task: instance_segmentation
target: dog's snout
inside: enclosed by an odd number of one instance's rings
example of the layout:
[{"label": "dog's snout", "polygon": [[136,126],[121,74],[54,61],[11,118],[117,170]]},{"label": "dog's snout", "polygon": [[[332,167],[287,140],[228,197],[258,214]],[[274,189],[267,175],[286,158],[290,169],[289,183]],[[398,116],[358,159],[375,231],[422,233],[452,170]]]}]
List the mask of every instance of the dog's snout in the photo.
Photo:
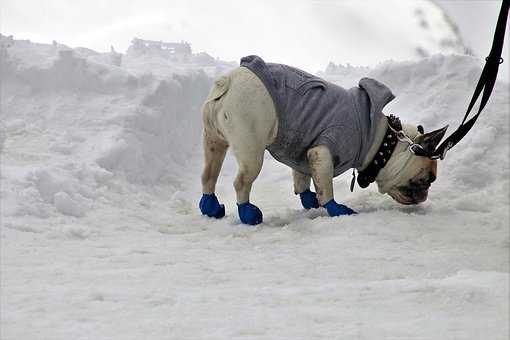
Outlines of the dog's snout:
[{"label": "dog's snout", "polygon": [[433,172],[429,172],[429,177],[428,182],[429,184],[433,183],[436,179],[436,177],[434,173]]}]

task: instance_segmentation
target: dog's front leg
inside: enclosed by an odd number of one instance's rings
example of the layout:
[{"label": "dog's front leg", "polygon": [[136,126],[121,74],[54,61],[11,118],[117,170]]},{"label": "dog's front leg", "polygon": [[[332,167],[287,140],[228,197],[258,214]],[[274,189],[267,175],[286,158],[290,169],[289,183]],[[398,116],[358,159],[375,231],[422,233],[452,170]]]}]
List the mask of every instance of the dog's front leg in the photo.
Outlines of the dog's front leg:
[{"label": "dog's front leg", "polygon": [[355,213],[353,210],[344,205],[338,203],[334,200],[333,189],[333,183],[334,167],[331,154],[328,148],[323,145],[321,145],[308,150],[307,155],[308,161],[315,187],[317,191],[317,198],[320,205],[326,208],[330,216],[349,215]]},{"label": "dog's front leg", "polygon": [[334,170],[332,158],[328,148],[325,146],[321,145],[316,147],[309,149],[307,153],[308,162],[309,166],[317,193],[318,200],[321,206],[323,206],[328,202],[333,199],[333,182],[332,184]]},{"label": "dog's front leg", "polygon": [[311,177],[308,175],[299,172],[295,170],[292,171],[293,175],[294,191],[296,195],[299,195],[303,207],[308,210],[312,208],[319,208],[319,204],[315,193],[310,190]]}]

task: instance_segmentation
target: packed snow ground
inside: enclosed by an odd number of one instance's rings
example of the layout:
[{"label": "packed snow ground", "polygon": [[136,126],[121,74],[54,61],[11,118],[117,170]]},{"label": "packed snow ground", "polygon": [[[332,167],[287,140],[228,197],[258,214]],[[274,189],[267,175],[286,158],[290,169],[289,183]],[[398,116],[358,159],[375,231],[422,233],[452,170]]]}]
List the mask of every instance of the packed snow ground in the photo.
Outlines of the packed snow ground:
[{"label": "packed snow ground", "polygon": [[[2,88],[1,231],[1,339],[445,339],[507,339],[509,335],[509,84],[500,82],[476,127],[439,166],[439,176],[425,205],[402,207],[373,188],[349,192],[350,173],[335,179],[336,198],[359,212],[358,216],[329,218],[324,210],[304,211],[292,191],[290,170],[267,156],[261,175],[255,184],[251,200],[262,209],[266,221],[256,228],[239,224],[232,184],[236,171],[235,160],[228,154],[216,191],[228,211],[224,220],[203,218],[196,207],[201,194],[199,179],[202,165],[200,145],[201,125],[200,107],[214,76],[228,70],[228,64],[173,63],[156,55],[126,54],[118,66],[116,56],[83,49],[65,52],[65,46],[36,44],[3,38],[0,52]],[[358,78],[368,75],[386,83],[398,97],[386,110],[409,122],[422,123],[427,131],[449,123],[455,129],[471,95],[483,64],[476,58],[458,55],[437,55],[415,62],[385,62],[372,69],[330,65],[323,76],[344,86],[354,86]]]}]

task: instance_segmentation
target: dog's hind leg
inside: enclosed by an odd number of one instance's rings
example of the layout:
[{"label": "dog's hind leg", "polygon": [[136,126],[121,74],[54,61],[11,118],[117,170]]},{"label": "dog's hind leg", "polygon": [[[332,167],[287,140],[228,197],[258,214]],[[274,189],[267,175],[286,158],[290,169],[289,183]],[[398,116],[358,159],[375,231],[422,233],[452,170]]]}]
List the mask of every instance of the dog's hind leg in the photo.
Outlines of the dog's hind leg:
[{"label": "dog's hind leg", "polygon": [[204,152],[204,167],[201,178],[202,184],[202,190],[204,194],[214,194],[217,181],[226,153],[228,146],[226,142],[212,136],[204,130],[203,146]]},{"label": "dog's hind leg", "polygon": [[261,223],[263,216],[259,208],[250,203],[250,194],[253,183],[258,176],[262,167],[266,146],[271,144],[275,137],[277,130],[277,116],[272,100],[265,86],[255,74],[246,68],[240,67],[232,72],[230,76],[230,86],[228,91],[222,99],[221,107],[217,116],[217,125],[222,134],[232,148],[239,167],[238,173],[233,185],[236,192],[239,217],[243,223],[253,225]]},{"label": "dog's hind leg", "polygon": [[215,188],[220,171],[224,160],[228,145],[225,141],[213,136],[204,129],[203,141],[204,153],[204,169],[201,177],[203,194],[199,204],[202,214],[212,217],[220,218],[225,215],[224,205],[220,204],[215,195]]},{"label": "dog's hind leg", "polygon": [[226,138],[231,146],[238,165],[238,172],[234,182],[234,186],[236,193],[239,217],[244,224],[255,225],[261,223],[263,218],[262,213],[258,207],[250,203],[250,194],[253,183],[260,173],[263,163],[265,150],[267,143],[267,137],[272,126],[271,121],[266,121],[260,120],[261,114],[257,114],[254,108],[249,107],[244,107],[245,111],[241,112],[233,110],[231,114],[225,113],[224,118],[226,119],[222,123]]},{"label": "dog's hind leg", "polygon": [[252,185],[259,174],[262,167],[264,155],[264,148],[255,148],[255,150],[247,150],[234,147],[234,152],[238,165],[238,172],[234,184],[238,204],[242,204],[249,201]]},{"label": "dog's hind leg", "polygon": [[236,193],[239,216],[242,222],[246,224],[255,225],[261,223],[263,218],[262,213],[258,207],[249,202],[252,185],[259,174],[263,165],[264,153],[264,144],[258,143],[251,143],[249,138],[243,143],[238,141],[238,143],[233,146],[235,156],[239,167],[237,175],[234,182],[234,186]]}]

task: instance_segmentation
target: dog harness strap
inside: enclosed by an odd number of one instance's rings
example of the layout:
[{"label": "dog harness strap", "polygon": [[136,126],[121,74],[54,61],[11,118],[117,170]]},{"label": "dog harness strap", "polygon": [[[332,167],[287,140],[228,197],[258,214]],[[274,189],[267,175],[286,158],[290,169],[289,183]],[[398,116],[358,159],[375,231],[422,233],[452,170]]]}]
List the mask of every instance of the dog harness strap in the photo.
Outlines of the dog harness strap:
[{"label": "dog harness strap", "polygon": [[[373,159],[366,168],[358,173],[357,181],[360,188],[365,188],[374,182],[379,172],[386,164],[390,158],[398,142],[397,132],[402,130],[402,126],[399,118],[391,114],[388,118],[388,126],[383,140]],[[351,185],[351,191],[353,191],[353,185]]]}]

